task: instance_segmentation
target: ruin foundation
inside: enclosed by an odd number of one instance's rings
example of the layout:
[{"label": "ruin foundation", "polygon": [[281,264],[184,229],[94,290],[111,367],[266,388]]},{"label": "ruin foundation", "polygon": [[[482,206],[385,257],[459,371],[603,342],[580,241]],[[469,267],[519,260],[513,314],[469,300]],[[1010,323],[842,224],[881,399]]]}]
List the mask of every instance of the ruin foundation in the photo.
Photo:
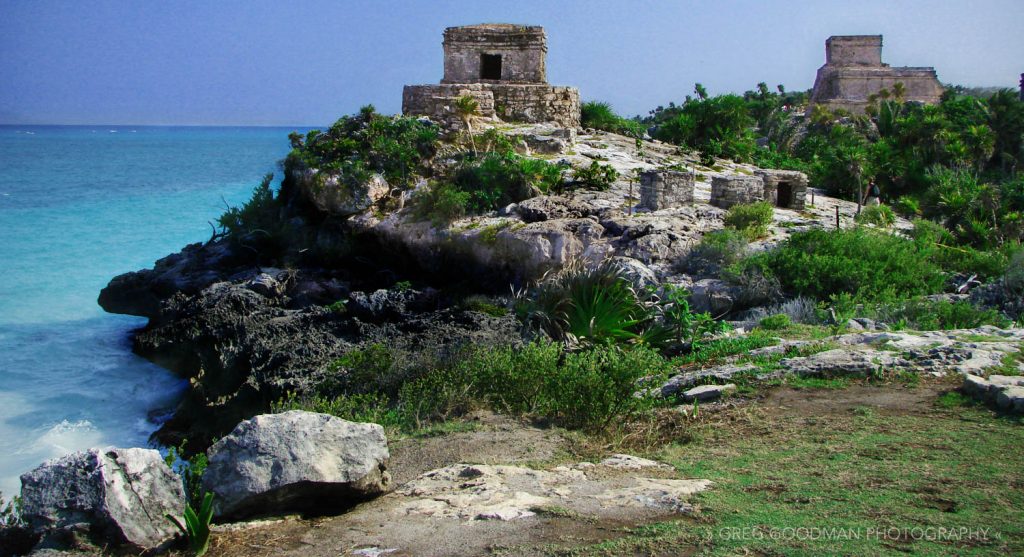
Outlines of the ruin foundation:
[{"label": "ruin foundation", "polygon": [[735,205],[757,202],[764,200],[764,182],[760,176],[717,176],[712,178],[712,187],[710,203],[715,206],[727,209]]},{"label": "ruin foundation", "polygon": [[667,170],[644,171],[640,177],[640,207],[653,211],[684,206],[693,202],[695,185],[694,176],[687,172]]}]

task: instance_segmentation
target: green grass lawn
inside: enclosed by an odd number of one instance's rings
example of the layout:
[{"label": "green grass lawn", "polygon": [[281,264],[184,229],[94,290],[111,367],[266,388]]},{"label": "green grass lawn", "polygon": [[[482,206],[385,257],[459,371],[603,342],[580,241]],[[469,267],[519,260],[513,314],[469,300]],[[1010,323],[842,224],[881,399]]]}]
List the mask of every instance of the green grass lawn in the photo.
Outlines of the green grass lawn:
[{"label": "green grass lawn", "polygon": [[[1004,418],[955,396],[939,394],[948,386],[931,384],[914,389],[894,384],[858,387],[869,397],[876,393],[889,399],[880,405],[854,403],[799,405],[806,390],[790,397],[785,404],[758,403],[717,413],[700,425],[691,443],[667,445],[658,456],[688,477],[713,479],[717,486],[697,498],[701,510],[695,518],[635,528],[622,538],[571,552],[580,555],[704,555],[716,556],[927,555],[1024,555],[1024,428],[1018,419]],[[899,401],[903,393],[916,393],[916,400]]]}]

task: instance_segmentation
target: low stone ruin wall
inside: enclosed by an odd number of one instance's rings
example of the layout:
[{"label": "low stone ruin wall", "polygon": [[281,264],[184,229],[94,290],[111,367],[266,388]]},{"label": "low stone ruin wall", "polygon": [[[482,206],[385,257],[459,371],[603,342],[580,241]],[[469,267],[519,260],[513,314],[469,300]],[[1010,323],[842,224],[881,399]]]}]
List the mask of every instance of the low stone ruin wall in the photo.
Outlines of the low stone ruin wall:
[{"label": "low stone ruin wall", "polygon": [[[803,210],[805,206],[808,184],[808,178],[804,173],[796,171],[765,169],[758,169],[753,173],[762,179],[764,186],[763,199],[778,207],[789,208],[799,210]],[[781,198],[780,197],[780,184],[782,185]]]},{"label": "low stone ruin wall", "polygon": [[751,203],[764,200],[764,183],[761,176],[741,176],[713,177],[710,203],[715,206],[723,208],[728,208],[738,204]]},{"label": "low stone ruin wall", "polygon": [[670,208],[680,207],[693,202],[695,185],[692,173],[670,170],[655,170],[643,172],[640,177],[640,207],[653,211]]},{"label": "low stone ruin wall", "polygon": [[580,105],[578,89],[571,87],[552,86],[544,84],[498,84],[473,83],[467,84],[411,85],[403,87],[403,114],[426,116],[450,126],[459,126],[460,120],[453,104],[460,96],[470,95],[480,104],[479,116],[486,118],[497,118],[503,121],[534,123],[553,123],[566,128],[580,128]]}]

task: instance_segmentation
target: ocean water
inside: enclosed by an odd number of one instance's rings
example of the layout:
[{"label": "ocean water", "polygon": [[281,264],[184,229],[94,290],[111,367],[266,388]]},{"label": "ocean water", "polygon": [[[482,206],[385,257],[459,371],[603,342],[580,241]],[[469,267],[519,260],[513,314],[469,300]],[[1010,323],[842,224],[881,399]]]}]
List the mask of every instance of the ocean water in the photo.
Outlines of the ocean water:
[{"label": "ocean water", "polygon": [[154,261],[189,243],[209,239],[210,224],[228,205],[244,202],[266,172],[281,173],[276,163],[288,152],[287,128],[118,127],[0,126],[0,323],[0,490],[8,498],[20,489],[19,475],[49,458],[91,446],[148,446],[148,438],[175,403],[185,386],[181,379],[131,353],[130,332],[145,324],[145,319],[107,314],[96,303],[99,291],[114,275],[153,265]]}]

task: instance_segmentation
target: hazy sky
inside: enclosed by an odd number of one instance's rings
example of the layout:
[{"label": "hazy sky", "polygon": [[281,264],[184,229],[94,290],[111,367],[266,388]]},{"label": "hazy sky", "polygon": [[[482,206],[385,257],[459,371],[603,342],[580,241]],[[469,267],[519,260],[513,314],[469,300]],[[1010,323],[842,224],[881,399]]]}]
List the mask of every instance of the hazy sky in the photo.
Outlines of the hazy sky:
[{"label": "hazy sky", "polygon": [[193,2],[0,0],[0,124],[48,123],[115,124],[323,125],[370,102],[386,113],[400,111],[402,84],[437,83],[442,75],[442,30],[448,26],[487,22],[542,24],[548,34],[548,79],[553,84],[578,86],[584,100],[606,100],[622,113],[633,115],[684,97],[699,80],[713,93],[742,92],[763,81],[793,90],[809,88],[824,57],[824,40],[831,34],[884,34],[883,60],[892,65],[935,66],[943,83],[1015,87],[1024,67],[1024,0],[920,1],[878,0],[836,1],[596,1],[514,0],[492,1],[197,1]]}]

